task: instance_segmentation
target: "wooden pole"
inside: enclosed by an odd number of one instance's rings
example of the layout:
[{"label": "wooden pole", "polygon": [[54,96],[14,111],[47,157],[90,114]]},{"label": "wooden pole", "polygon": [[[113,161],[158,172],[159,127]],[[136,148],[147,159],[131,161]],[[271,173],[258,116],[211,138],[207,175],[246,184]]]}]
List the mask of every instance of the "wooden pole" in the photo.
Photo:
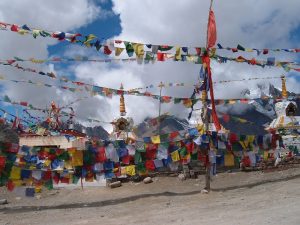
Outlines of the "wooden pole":
[{"label": "wooden pole", "polygon": [[[203,113],[202,112],[203,118],[203,122],[205,125],[205,131],[208,136],[209,128],[209,120],[207,110],[208,112],[207,97],[207,91],[205,90],[203,90],[202,95]],[[207,150],[206,148],[206,167],[205,186],[205,190],[210,191],[210,179],[211,181],[210,175],[211,171],[210,170],[211,168],[209,159],[210,145],[209,143]],[[213,0],[211,0],[210,5],[208,18],[207,35],[206,40],[206,44],[207,54],[209,54],[208,43],[208,32],[209,20],[210,12],[212,8],[213,2]]]},{"label": "wooden pole", "polygon": [[160,127],[161,123],[160,124],[161,117],[160,119],[161,113],[161,99],[162,89],[164,86],[164,85],[161,81],[158,87],[160,88],[159,101],[159,108],[158,123],[158,135],[160,135],[161,131],[161,125]]}]

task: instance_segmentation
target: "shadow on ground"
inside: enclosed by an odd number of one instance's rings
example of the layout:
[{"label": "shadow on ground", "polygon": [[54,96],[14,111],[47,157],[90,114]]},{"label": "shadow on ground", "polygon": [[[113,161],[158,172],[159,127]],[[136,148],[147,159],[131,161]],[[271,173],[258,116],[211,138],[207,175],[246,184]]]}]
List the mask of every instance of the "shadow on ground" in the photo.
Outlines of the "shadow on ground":
[{"label": "shadow on ground", "polygon": [[[8,207],[0,208],[0,212],[7,214],[24,213],[34,211],[52,210],[65,209],[87,208],[100,207],[116,205],[145,198],[165,196],[167,197],[176,196],[186,196],[199,194],[202,191],[198,190],[200,191],[195,191],[179,193],[173,192],[165,192],[149,194],[144,194],[126,197],[117,199],[101,201],[94,202],[88,203],[75,203],[65,204],[50,206],[28,206]],[[269,180],[262,181],[250,184],[236,186],[232,186],[223,188],[212,188],[211,190],[215,192],[223,192],[237,189],[246,188],[252,188],[263,184],[279,182],[291,180],[295,179],[300,178],[300,173],[299,175],[289,176],[284,178]]]}]

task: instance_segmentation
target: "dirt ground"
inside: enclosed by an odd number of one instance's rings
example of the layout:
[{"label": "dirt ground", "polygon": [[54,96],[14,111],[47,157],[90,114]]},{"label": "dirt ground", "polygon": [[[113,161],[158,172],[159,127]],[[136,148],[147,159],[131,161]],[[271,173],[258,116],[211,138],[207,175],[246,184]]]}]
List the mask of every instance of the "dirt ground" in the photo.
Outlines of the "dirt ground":
[{"label": "dirt ground", "polygon": [[251,172],[223,173],[214,178],[212,182],[212,192],[208,194],[201,194],[200,190],[204,187],[204,177],[202,176],[197,179],[181,181],[176,177],[156,177],[152,184],[134,183],[126,183],[115,189],[110,189],[106,187],[95,187],[70,190],[66,189],[43,191],[38,198],[17,197],[15,193],[7,193],[6,189],[1,189],[0,198],[8,198],[9,204],[0,206],[0,224],[13,225],[53,224],[57,225],[66,224],[70,225],[93,224],[133,224],[137,225],[146,224],[215,224],[225,225],[244,224],[295,224],[300,225],[300,168],[293,168],[287,170],[271,172]]}]

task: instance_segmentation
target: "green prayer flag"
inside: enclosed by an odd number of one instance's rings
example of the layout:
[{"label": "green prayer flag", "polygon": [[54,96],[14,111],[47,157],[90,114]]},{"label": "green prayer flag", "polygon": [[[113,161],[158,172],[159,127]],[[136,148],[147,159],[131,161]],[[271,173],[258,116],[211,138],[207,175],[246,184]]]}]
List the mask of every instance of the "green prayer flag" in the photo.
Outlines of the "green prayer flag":
[{"label": "green prayer flag", "polygon": [[172,49],[174,47],[172,46],[160,46],[159,45],[158,50],[163,51],[168,51]]},{"label": "green prayer flag", "polygon": [[134,161],[136,165],[142,162],[142,160],[141,153],[138,151],[136,151],[135,154]]},{"label": "green prayer flag", "polygon": [[184,147],[180,149],[179,152],[179,153],[181,157],[185,157],[187,155],[187,151],[186,147]]},{"label": "green prayer flag", "polygon": [[44,185],[48,190],[52,190],[53,188],[53,183],[52,179],[47,180],[44,184]]},{"label": "green prayer flag", "polygon": [[93,152],[89,151],[83,151],[83,164],[86,165],[93,165],[95,162],[95,154],[94,156]]},{"label": "green prayer flag", "polygon": [[245,51],[245,48],[239,44],[238,43],[237,49],[243,51]]},{"label": "green prayer flag", "polygon": [[77,184],[80,178],[79,176],[73,175],[72,178],[72,182],[73,184]]},{"label": "green prayer flag", "polygon": [[191,154],[191,160],[198,160],[198,152]]},{"label": "green prayer flag", "polygon": [[69,161],[70,160],[70,156],[68,152],[66,151],[65,151],[57,157],[59,160]]},{"label": "green prayer flag", "polygon": [[134,49],[131,43],[129,42],[124,42],[126,49],[126,51],[129,57],[132,57],[134,52]]},{"label": "green prayer flag", "polygon": [[146,168],[144,164],[145,163],[141,163],[137,164],[136,168],[138,172],[146,173],[144,172],[146,172]]},{"label": "green prayer flag", "polygon": [[174,98],[174,104],[178,104],[182,101],[181,100],[180,98]]}]

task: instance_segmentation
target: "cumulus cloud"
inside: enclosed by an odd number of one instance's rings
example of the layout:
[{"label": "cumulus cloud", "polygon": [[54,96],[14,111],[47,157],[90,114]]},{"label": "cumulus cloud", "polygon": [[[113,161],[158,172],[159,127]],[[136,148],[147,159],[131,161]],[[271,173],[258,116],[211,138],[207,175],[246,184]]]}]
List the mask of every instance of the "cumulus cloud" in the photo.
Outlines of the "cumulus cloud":
[{"label": "cumulus cloud", "polygon": [[[27,24],[34,27],[52,30],[60,30],[67,31],[74,30],[86,25],[96,19],[102,16],[102,9],[91,1],[87,0],[75,0],[71,3],[68,1],[39,1],[27,0],[14,2],[13,1],[4,0],[0,2],[1,13],[0,11],[0,21],[19,24]],[[17,56],[23,58],[28,58],[32,57],[39,58],[47,58],[49,54],[48,47],[57,43],[55,40],[48,38],[36,38],[39,40],[34,40],[30,35],[24,36],[9,32],[1,31],[1,40],[0,44],[1,54],[1,59],[8,59]],[[35,86],[28,84],[18,84],[7,82],[1,82],[2,86],[2,93],[7,95],[17,101],[27,101],[32,104],[39,107],[47,107],[53,99],[61,105],[67,104],[69,101],[73,101],[76,96],[56,88],[48,88]],[[0,73],[8,79],[25,80],[31,80],[34,82],[43,82],[53,84],[57,83],[48,78],[29,73],[24,73],[19,70],[6,66],[0,66]],[[23,63],[22,66],[29,67],[44,71],[55,71],[52,65],[34,65],[27,63]]]}]

